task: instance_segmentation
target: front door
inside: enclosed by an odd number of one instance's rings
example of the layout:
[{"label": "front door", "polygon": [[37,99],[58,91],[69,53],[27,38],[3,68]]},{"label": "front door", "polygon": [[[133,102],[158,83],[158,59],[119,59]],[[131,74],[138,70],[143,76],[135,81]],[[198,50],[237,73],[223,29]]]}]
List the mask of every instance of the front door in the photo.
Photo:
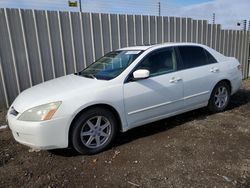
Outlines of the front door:
[{"label": "front door", "polygon": [[182,79],[180,73],[175,70],[177,70],[177,66],[174,49],[172,48],[167,48],[152,52],[145,58],[140,62],[134,71],[141,69],[146,69],[150,71],[150,77],[146,79],[140,80],[133,80],[132,73],[127,81],[124,85],[124,97],[125,111],[127,116],[127,120],[130,128],[150,122],[159,119],[163,118],[170,114],[182,109],[183,103],[182,104],[183,92],[183,84]]}]

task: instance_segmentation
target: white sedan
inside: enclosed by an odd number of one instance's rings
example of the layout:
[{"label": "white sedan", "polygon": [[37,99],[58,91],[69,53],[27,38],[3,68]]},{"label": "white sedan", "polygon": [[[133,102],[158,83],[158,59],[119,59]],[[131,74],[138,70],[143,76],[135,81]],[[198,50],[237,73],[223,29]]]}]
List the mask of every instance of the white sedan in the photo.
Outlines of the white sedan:
[{"label": "white sedan", "polygon": [[129,47],[116,50],[107,54],[80,72],[55,79],[35,86],[24,91],[15,99],[8,112],[7,117],[9,126],[16,141],[33,148],[42,149],[50,149],[72,147],[82,154],[93,154],[101,151],[110,146],[118,131],[124,132],[135,127],[206,106],[213,112],[219,112],[224,110],[230,101],[230,96],[240,88],[242,77],[240,63],[234,58],[225,56],[206,46],[192,43],[169,43],[160,45]]}]

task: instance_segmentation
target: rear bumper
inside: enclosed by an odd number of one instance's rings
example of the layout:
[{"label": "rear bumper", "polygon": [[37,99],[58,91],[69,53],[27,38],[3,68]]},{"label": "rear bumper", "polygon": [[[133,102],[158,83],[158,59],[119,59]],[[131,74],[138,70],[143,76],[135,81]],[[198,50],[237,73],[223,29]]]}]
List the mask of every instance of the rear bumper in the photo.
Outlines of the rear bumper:
[{"label": "rear bumper", "polygon": [[13,136],[17,142],[30,147],[32,148],[45,150],[52,149],[60,148],[64,148],[68,147],[68,132],[69,122],[68,118],[65,117],[41,122],[33,122],[21,121],[19,120],[14,116],[8,113],[7,118],[8,123],[9,127],[12,132]]},{"label": "rear bumper", "polygon": [[232,88],[231,95],[235,94],[240,88],[242,84],[242,76],[235,76],[231,81]]}]

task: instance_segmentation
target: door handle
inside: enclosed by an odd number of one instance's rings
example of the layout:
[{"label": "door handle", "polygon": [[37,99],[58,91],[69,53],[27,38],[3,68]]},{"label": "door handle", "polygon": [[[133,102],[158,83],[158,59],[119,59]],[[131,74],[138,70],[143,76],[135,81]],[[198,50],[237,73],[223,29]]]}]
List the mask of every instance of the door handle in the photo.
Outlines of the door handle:
[{"label": "door handle", "polygon": [[215,67],[214,67],[210,69],[210,72],[217,73],[215,72],[219,72],[219,68]]},{"label": "door handle", "polygon": [[168,81],[171,83],[175,83],[181,81],[183,79],[180,77],[173,77]]}]

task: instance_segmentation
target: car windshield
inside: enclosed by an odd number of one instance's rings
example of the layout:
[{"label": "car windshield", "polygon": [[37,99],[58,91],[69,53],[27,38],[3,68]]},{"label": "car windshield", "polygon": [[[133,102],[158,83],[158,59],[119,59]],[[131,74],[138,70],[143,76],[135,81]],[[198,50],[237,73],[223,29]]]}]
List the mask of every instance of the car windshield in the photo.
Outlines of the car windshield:
[{"label": "car windshield", "polygon": [[142,51],[138,50],[123,50],[121,51],[114,51],[109,53],[102,57],[92,64],[82,71],[77,74],[79,75],[90,78],[97,79],[108,80],[112,79],[116,77],[120,74],[142,53]]}]

